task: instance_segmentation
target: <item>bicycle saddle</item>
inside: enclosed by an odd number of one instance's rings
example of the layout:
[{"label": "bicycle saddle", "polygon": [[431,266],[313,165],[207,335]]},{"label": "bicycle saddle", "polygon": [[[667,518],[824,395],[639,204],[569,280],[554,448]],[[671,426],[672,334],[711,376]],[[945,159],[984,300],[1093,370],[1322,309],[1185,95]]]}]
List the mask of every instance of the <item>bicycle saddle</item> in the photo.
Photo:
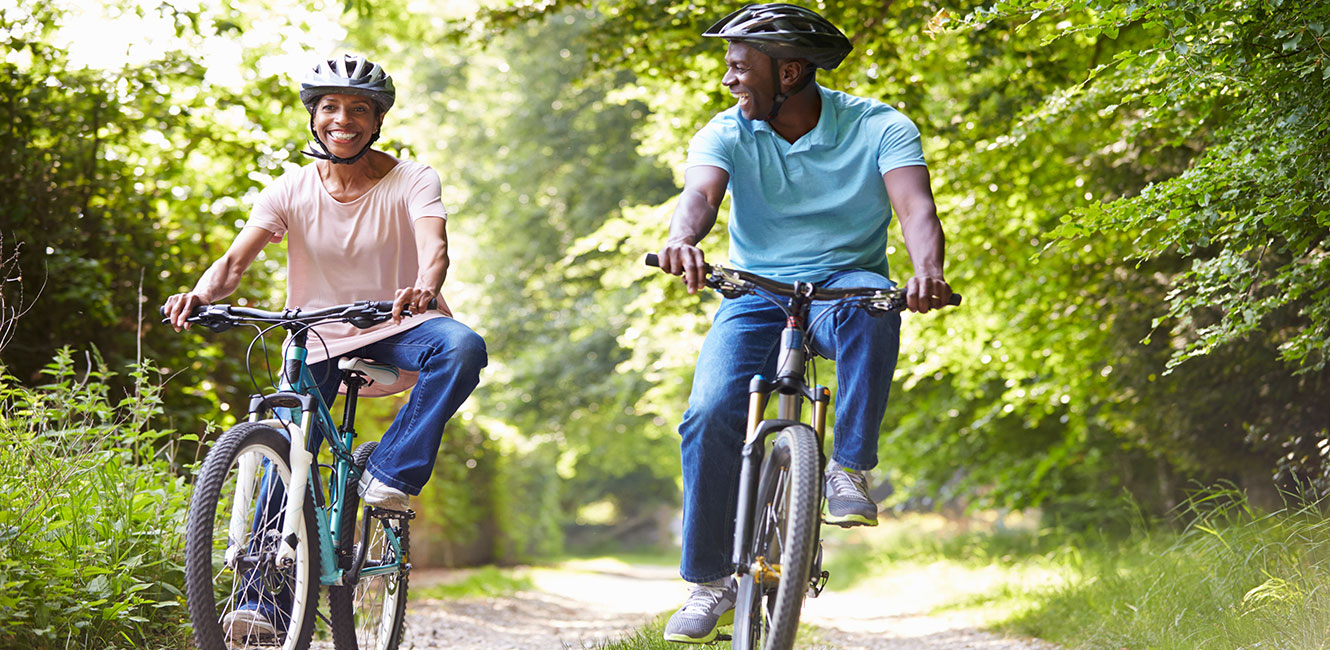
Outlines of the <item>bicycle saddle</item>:
[{"label": "bicycle saddle", "polygon": [[400,373],[398,369],[391,365],[369,361],[365,359],[353,357],[339,359],[338,364],[339,370],[355,373],[367,378],[373,382],[388,385],[392,384],[398,380]]}]

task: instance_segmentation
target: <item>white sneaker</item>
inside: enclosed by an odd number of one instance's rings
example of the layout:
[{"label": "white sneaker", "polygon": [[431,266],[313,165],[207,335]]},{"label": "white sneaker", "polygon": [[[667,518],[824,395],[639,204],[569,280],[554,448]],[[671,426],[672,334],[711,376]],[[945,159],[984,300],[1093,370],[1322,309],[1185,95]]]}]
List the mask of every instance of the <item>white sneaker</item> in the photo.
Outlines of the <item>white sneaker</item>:
[{"label": "white sneaker", "polygon": [[248,639],[258,639],[275,637],[277,633],[276,627],[271,620],[256,609],[238,609],[225,615],[222,620],[222,626],[225,636],[233,643],[242,644]]},{"label": "white sneaker", "polygon": [[390,510],[405,511],[410,509],[409,496],[402,491],[387,485],[380,480],[372,476],[366,471],[360,479],[358,492],[365,504]]}]

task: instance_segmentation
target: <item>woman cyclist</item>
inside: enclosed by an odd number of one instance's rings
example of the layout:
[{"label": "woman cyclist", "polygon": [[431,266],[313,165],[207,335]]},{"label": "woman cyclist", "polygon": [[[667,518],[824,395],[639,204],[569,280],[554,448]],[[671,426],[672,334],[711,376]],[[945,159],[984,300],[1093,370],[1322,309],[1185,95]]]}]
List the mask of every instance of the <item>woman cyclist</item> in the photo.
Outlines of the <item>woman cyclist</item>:
[{"label": "woman cyclist", "polygon": [[[400,159],[372,148],[396,96],[392,79],[379,65],[353,54],[317,61],[300,82],[299,95],[310,116],[309,127],[316,145],[303,152],[317,160],[285,174],[262,191],[248,221],[224,255],[210,266],[191,291],[170,296],[164,305],[168,319],[177,331],[189,326],[185,319],[193,309],[229,296],[265,245],[286,239],[288,263],[287,307],[313,309],[361,300],[394,300],[394,320],[362,331],[349,324],[317,325],[307,358],[325,401],[330,404],[340,388],[335,359],[357,355],[405,370],[393,385],[368,387],[361,395],[383,395],[417,386],[369,460],[358,489],[365,504],[402,511],[430,478],[445,424],[477,385],[488,355],[482,338],[452,316],[440,292],[450,266],[439,175],[426,164]],[[234,634],[269,634],[281,625],[281,613],[240,603],[226,622]],[[400,313],[408,308],[417,316],[404,320]],[[438,310],[428,311],[430,301],[437,300]]]}]

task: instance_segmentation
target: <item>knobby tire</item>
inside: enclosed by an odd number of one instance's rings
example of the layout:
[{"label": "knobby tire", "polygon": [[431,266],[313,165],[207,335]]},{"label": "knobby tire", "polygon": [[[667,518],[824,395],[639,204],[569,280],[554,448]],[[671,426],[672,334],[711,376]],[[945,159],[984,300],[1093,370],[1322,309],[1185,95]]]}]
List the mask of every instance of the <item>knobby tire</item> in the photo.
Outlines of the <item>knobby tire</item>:
[{"label": "knobby tire", "polygon": [[[329,587],[329,598],[334,644],[337,650],[396,650],[403,639],[409,573],[405,568],[397,574],[359,578],[355,583]],[[361,526],[373,526],[365,567],[380,563],[398,561],[387,543],[386,530],[390,525],[395,529],[404,555],[409,558],[408,520],[404,518],[387,521],[362,515],[355,477],[349,477],[346,483],[338,555],[344,569],[349,569],[354,561],[361,541]],[[354,451],[353,462],[357,467],[364,468],[377,443],[367,442]]]},{"label": "knobby tire", "polygon": [[822,487],[819,478],[820,453],[815,431],[804,425],[795,425],[779,432],[761,467],[753,526],[752,557],[779,558],[780,576],[778,581],[767,580],[766,584],[748,571],[740,578],[734,628],[734,650],[790,650],[794,645],[801,608],[808,588],[812,560],[815,553],[817,527]]},{"label": "knobby tire", "polygon": [[[298,488],[304,490],[304,526],[297,531],[295,566],[283,567],[272,561],[280,533],[290,479],[289,442],[283,433],[266,424],[246,422],[224,433],[210,450],[199,473],[189,509],[185,545],[185,582],[187,603],[197,646],[200,650],[234,650],[256,647],[303,650],[309,646],[315,625],[319,587],[318,563],[319,551],[312,494],[307,484]],[[258,638],[224,628],[223,622],[239,602],[263,602],[272,605],[290,596],[289,625],[275,637]],[[259,558],[250,569],[239,569],[226,561],[232,504],[238,495],[239,459],[249,456],[261,469],[249,486],[253,491],[246,506],[245,538],[235,545],[246,558]],[[264,486],[280,486],[281,496],[263,500]],[[262,512],[265,524],[256,528],[254,519]],[[259,509],[260,501],[267,501],[266,508]]]}]

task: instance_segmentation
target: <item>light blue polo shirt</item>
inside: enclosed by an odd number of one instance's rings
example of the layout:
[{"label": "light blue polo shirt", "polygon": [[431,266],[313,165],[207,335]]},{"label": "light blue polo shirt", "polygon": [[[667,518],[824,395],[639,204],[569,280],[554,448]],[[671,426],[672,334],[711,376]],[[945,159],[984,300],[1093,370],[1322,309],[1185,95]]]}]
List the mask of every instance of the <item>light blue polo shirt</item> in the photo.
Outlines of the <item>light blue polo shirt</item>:
[{"label": "light blue polo shirt", "polygon": [[839,270],[864,269],[889,277],[886,249],[892,212],[883,180],[884,173],[900,167],[925,165],[918,130],[907,117],[887,104],[816,86],[823,103],[816,128],[790,144],[765,121],[747,120],[736,106],[717,115],[691,139],[686,167],[715,166],[728,172],[731,212],[728,223],[731,263],[738,268],[778,280],[819,282]]}]

